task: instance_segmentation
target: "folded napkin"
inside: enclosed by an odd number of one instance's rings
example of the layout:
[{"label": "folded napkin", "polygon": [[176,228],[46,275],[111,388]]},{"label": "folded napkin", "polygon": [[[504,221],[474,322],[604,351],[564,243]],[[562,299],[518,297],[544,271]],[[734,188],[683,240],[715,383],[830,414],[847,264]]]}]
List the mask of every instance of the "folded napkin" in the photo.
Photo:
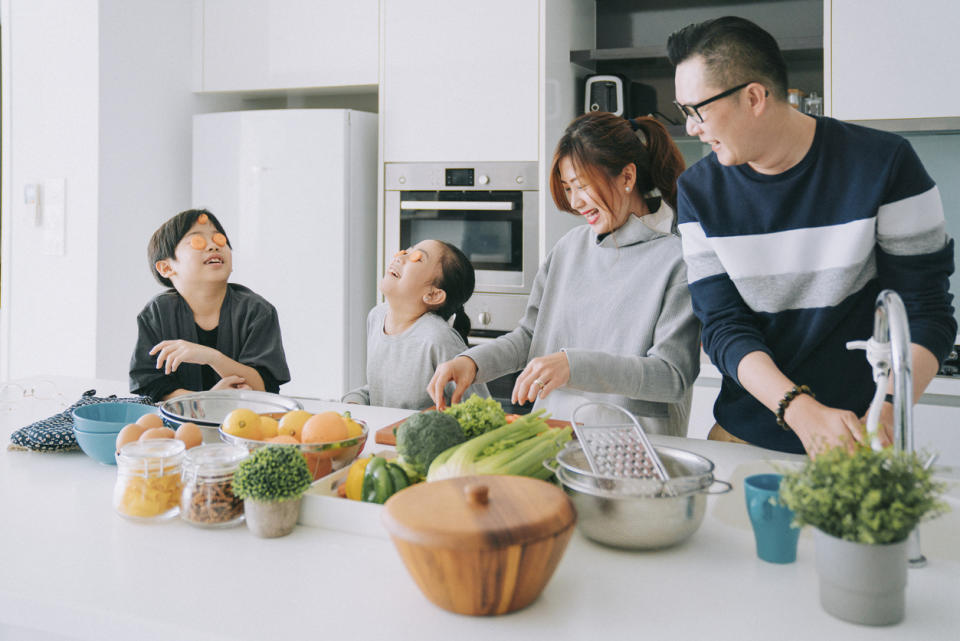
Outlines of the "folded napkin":
[{"label": "folded napkin", "polygon": [[19,429],[11,434],[11,442],[8,446],[8,450],[57,451],[67,451],[79,449],[73,430],[73,410],[80,406],[109,402],[130,402],[153,405],[152,399],[147,396],[138,396],[118,398],[115,394],[108,397],[96,397],[96,390],[88,390],[81,396],[80,400],[62,412]]}]

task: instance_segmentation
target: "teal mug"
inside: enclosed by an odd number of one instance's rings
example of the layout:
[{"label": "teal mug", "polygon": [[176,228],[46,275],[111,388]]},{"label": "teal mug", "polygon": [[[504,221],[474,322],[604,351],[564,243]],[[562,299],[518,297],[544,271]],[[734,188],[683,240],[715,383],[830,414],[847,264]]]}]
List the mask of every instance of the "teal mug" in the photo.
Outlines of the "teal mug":
[{"label": "teal mug", "polygon": [[782,474],[757,474],[745,478],[744,483],[747,511],[753,527],[758,557],[768,562],[784,564],[795,562],[797,546],[800,529],[791,526],[794,516],[793,511],[779,503],[779,490]]}]

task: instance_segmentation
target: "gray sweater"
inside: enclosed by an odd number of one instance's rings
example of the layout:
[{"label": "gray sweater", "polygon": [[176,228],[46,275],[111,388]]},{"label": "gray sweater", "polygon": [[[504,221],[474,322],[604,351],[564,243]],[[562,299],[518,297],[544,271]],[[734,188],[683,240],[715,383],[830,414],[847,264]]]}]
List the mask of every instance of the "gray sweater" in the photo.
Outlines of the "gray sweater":
[{"label": "gray sweater", "polygon": [[[420,410],[432,406],[433,402],[427,392],[427,387],[438,365],[462,352],[467,347],[459,333],[435,313],[426,313],[404,332],[396,335],[387,335],[384,331],[384,323],[389,306],[383,303],[370,310],[367,321],[367,384],[346,394],[341,401],[378,406]],[[485,384],[477,384],[468,389],[466,398],[473,393],[486,397],[490,397]]]},{"label": "gray sweater", "polygon": [[686,435],[692,387],[699,372],[699,347],[700,325],[693,313],[679,237],[669,232],[674,213],[664,204],[656,214],[640,218],[631,216],[621,228],[599,240],[587,224],[573,229],[560,239],[539,270],[530,294],[526,313],[515,330],[491,342],[465,351],[478,365],[477,381],[484,382],[524,368],[531,359],[564,350],[570,365],[570,382],[534,405],[548,410],[553,418],[569,419],[575,407],[589,400],[617,404],[639,417],[646,432]]}]

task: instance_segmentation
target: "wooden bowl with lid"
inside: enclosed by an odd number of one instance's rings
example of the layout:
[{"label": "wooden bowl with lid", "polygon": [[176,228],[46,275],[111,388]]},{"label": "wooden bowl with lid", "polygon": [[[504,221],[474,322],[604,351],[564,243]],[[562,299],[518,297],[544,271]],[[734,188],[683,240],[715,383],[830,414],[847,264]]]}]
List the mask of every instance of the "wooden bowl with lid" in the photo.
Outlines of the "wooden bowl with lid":
[{"label": "wooden bowl with lid", "polygon": [[382,520],[413,579],[427,598],[443,609],[466,615],[491,615],[508,613],[526,607],[539,596],[561,559],[574,529],[576,514],[571,501],[560,488],[540,480],[515,476],[470,476],[414,485],[392,496],[385,504]]}]

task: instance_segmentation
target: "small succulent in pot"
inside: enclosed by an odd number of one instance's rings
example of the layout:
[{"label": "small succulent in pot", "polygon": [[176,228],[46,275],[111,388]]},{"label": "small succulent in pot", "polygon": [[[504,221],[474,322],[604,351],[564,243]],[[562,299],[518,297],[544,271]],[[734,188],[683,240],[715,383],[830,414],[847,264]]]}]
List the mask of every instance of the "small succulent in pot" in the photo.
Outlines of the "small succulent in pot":
[{"label": "small succulent in pot", "polygon": [[312,481],[312,476],[305,460],[297,447],[273,445],[256,449],[251,455],[240,463],[234,474],[233,489],[235,496],[243,498],[247,525],[254,534],[266,538],[282,536],[291,532],[297,521],[302,495],[309,487]]},{"label": "small succulent in pot", "polygon": [[917,453],[897,451],[890,447],[875,451],[867,445],[857,444],[851,453],[840,447],[832,448],[806,463],[800,471],[786,472],[780,490],[781,501],[794,511],[796,525],[810,525],[836,538],[867,544],[887,544],[905,540],[921,520],[934,517],[946,511],[946,504],[937,498],[945,489],[944,484],[933,481],[931,470],[925,468]]}]

